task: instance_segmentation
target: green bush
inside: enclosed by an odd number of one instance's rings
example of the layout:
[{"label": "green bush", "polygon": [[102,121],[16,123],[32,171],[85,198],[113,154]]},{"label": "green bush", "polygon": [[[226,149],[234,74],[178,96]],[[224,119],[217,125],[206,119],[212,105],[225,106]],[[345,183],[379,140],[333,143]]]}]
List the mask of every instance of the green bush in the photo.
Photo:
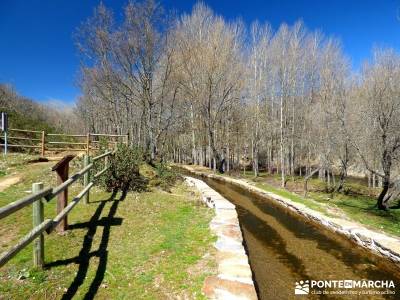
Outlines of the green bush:
[{"label": "green bush", "polygon": [[[104,187],[105,187],[108,192],[121,190],[125,192],[129,191],[142,191],[146,189],[147,183],[146,179],[139,174],[139,167],[143,160],[143,155],[139,149],[130,147],[124,144],[119,144],[115,154],[109,157],[109,169],[99,178],[98,183]],[[101,167],[98,166],[95,168],[100,171]]]}]

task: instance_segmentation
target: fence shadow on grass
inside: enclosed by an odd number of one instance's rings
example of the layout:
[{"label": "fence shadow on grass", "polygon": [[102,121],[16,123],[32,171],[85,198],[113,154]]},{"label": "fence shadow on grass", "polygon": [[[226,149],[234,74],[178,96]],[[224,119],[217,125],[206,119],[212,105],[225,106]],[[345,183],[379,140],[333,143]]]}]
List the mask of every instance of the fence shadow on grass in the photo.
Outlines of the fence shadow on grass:
[{"label": "fence shadow on grass", "polygon": [[[88,290],[83,299],[93,299],[95,296],[103,280],[107,265],[108,255],[108,245],[110,234],[111,226],[118,226],[122,224],[122,219],[114,217],[117,211],[120,202],[124,200],[127,194],[123,192],[119,199],[115,199],[116,193],[113,193],[109,199],[98,202],[99,204],[91,219],[87,222],[70,225],[68,230],[87,228],[87,232],[84,237],[81,249],[77,257],[55,261],[46,265],[47,268],[62,265],[67,265],[71,263],[75,263],[79,264],[79,268],[74,279],[61,299],[72,299],[86,278],[91,258],[95,256],[99,258],[98,266],[93,279]],[[103,227],[102,235],[99,247],[96,251],[91,251],[93,240],[99,226]],[[107,203],[112,202],[110,209],[107,216],[100,219],[100,217]]]}]

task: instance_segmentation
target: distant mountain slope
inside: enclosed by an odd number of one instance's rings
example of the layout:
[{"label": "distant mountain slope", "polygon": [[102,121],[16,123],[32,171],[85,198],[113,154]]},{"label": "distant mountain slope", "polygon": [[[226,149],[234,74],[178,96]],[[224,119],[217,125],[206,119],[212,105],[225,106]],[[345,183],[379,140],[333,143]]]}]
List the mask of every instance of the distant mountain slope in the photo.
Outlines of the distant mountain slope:
[{"label": "distant mountain slope", "polygon": [[47,106],[21,96],[9,85],[3,84],[0,83],[0,111],[6,111],[9,115],[9,127],[12,128],[32,130],[43,130],[49,133],[54,132],[75,132],[80,131],[80,123],[72,109],[58,108]]}]

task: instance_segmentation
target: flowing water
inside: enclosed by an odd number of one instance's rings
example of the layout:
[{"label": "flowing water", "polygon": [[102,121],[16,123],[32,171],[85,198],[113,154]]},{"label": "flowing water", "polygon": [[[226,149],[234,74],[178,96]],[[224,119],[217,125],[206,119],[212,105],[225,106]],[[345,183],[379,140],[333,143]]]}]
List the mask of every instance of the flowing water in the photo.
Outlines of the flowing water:
[{"label": "flowing water", "polygon": [[[383,259],[375,256],[346,239],[327,230],[310,223],[277,205],[272,201],[254,194],[234,185],[213,179],[201,178],[210,186],[236,205],[240,223],[260,299],[300,299],[305,297],[294,294],[295,281],[308,280],[392,280],[397,288],[389,290],[396,291],[396,295],[339,295],[309,294],[305,299],[400,299],[400,276],[399,271]],[[382,291],[387,289],[367,289],[351,289],[351,292]],[[325,289],[330,293],[336,290],[350,290],[349,289]],[[324,289],[312,289],[322,291]]]}]

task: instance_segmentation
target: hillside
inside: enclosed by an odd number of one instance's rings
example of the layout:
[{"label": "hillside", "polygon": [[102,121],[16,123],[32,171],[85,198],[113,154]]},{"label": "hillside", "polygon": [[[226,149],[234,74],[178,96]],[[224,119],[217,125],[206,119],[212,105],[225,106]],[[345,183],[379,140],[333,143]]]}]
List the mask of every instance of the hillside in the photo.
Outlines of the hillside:
[{"label": "hillside", "polygon": [[58,109],[34,101],[20,95],[9,85],[0,83],[0,111],[4,111],[8,113],[9,117],[9,127],[11,128],[37,130],[43,130],[49,133],[56,132],[74,132],[79,130],[80,122],[78,122],[72,109],[73,108],[67,108]]}]

